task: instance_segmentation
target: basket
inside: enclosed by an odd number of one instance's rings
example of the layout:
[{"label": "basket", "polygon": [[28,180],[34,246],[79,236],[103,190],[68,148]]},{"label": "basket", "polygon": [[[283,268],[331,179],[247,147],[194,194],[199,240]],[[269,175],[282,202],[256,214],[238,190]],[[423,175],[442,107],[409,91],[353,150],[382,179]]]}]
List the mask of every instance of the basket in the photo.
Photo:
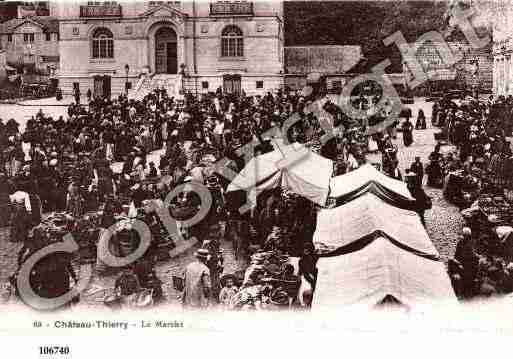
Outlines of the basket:
[{"label": "basket", "polygon": [[121,309],[122,305],[122,302],[121,297],[114,295],[108,295],[104,300],[104,304],[109,308],[114,310]]}]

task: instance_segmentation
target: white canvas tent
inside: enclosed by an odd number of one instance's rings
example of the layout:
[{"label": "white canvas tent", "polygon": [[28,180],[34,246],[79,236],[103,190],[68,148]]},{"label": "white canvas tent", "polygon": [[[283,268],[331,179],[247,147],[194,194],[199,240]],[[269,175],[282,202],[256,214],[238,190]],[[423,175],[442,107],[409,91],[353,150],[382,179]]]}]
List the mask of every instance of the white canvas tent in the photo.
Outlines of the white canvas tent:
[{"label": "white canvas tent", "polygon": [[314,243],[321,243],[327,247],[340,248],[376,231],[382,231],[403,245],[433,256],[437,256],[438,252],[424,229],[416,212],[395,207],[390,205],[371,193],[367,193],[342,206],[329,209],[323,209],[318,212],[316,229],[313,239]]},{"label": "white canvas tent", "polygon": [[344,255],[319,259],[317,264],[318,270],[318,276],[313,301],[313,308],[317,307],[322,309],[352,305],[374,306],[378,303],[387,295],[392,295],[402,303],[409,306],[413,306],[441,301],[455,302],[456,298],[443,263],[423,258],[398,248],[385,238],[381,237],[359,251]]},{"label": "white canvas tent", "polygon": [[355,170],[346,174],[339,176],[333,178],[330,185],[330,196],[335,198],[343,196],[358,189],[359,188],[370,182],[378,183],[380,184],[389,190],[406,198],[412,199],[411,195],[407,187],[406,183],[389,177],[376,169],[375,167],[370,164],[366,164]]},{"label": "white canvas tent", "polygon": [[288,189],[320,205],[324,205],[327,199],[329,191],[329,185],[333,170],[333,162],[311,151],[299,143],[295,143],[287,146],[281,146],[272,152],[268,153],[252,158],[227,188],[227,192],[235,191],[239,190],[252,191],[256,194],[260,193],[264,190],[280,186]]},{"label": "white canvas tent", "polygon": [[375,305],[387,295],[392,295],[406,305],[437,300],[455,300],[455,296],[443,263],[437,260],[438,253],[415,212],[392,206],[372,193],[368,192],[342,206],[331,209],[324,209],[319,212],[316,231],[314,235],[314,243],[319,247],[323,247],[330,253],[328,257],[321,257],[317,264],[319,272],[313,302],[313,306],[348,305]]}]

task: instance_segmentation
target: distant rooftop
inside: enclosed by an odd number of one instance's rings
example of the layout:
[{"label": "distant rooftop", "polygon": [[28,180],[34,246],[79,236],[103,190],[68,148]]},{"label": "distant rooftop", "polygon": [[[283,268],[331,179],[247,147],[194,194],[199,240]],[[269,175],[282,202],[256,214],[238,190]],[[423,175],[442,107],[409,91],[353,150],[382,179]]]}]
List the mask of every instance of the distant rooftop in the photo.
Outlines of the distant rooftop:
[{"label": "distant rooftop", "polygon": [[12,19],[0,24],[0,34],[9,34],[13,33],[15,29],[21,25],[26,22],[31,22],[43,28],[43,32],[55,33],[59,33],[59,28],[58,19],[53,17],[43,16],[32,16],[19,19],[17,18]]}]

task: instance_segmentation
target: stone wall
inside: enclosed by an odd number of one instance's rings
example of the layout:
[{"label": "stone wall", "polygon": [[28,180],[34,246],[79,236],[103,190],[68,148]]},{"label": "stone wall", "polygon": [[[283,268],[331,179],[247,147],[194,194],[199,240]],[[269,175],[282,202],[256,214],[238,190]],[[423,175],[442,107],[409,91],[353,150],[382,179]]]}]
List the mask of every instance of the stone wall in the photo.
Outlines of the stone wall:
[{"label": "stone wall", "polygon": [[[463,83],[459,84],[471,88],[478,84],[481,89],[491,90],[493,86],[493,61],[491,47],[487,46],[481,49],[474,49],[469,44],[462,42],[449,42],[448,45],[454,55],[460,54],[459,56],[460,60],[454,65],[447,64],[446,60],[441,58],[437,49],[439,46],[430,42],[427,42],[417,49],[416,58],[423,67],[424,71],[439,75],[436,79],[447,80],[458,80],[455,78],[460,78]],[[477,60],[478,62],[478,67],[477,78],[472,73],[472,63]],[[443,73],[452,74],[452,78],[444,78]],[[456,75],[461,73],[461,78]]]},{"label": "stone wall", "polygon": [[4,80],[5,80],[6,76],[6,68],[5,70],[6,62],[6,54],[4,50],[0,50],[0,82]]}]

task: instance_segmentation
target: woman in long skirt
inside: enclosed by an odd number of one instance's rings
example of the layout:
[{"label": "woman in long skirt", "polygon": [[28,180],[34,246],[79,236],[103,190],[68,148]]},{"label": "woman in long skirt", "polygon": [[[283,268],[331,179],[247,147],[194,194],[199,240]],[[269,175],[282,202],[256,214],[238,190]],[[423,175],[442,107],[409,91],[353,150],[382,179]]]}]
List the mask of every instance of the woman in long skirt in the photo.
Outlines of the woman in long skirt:
[{"label": "woman in long skirt", "polygon": [[420,129],[426,129],[427,126],[426,121],[425,115],[422,109],[419,109],[417,120],[415,125],[415,129],[419,130]]},{"label": "woman in long skirt", "polygon": [[21,190],[20,186],[16,186],[17,190],[9,197],[12,205],[11,224],[11,229],[9,241],[14,242],[23,242],[27,239],[29,231],[31,228],[32,217],[31,210],[32,212],[30,197],[28,193]]},{"label": "woman in long skirt", "polygon": [[10,210],[10,200],[9,196],[10,192],[10,184],[7,177],[4,173],[0,172],[0,228],[8,226],[10,218],[9,216]]},{"label": "woman in long skirt", "polygon": [[76,218],[80,218],[85,212],[85,203],[84,199],[80,193],[78,186],[73,181],[69,186],[67,196],[66,211]]},{"label": "woman in long skirt", "polygon": [[406,147],[410,146],[413,142],[413,137],[412,133],[413,129],[413,126],[408,117],[405,122],[402,124],[403,136],[403,142]]}]

